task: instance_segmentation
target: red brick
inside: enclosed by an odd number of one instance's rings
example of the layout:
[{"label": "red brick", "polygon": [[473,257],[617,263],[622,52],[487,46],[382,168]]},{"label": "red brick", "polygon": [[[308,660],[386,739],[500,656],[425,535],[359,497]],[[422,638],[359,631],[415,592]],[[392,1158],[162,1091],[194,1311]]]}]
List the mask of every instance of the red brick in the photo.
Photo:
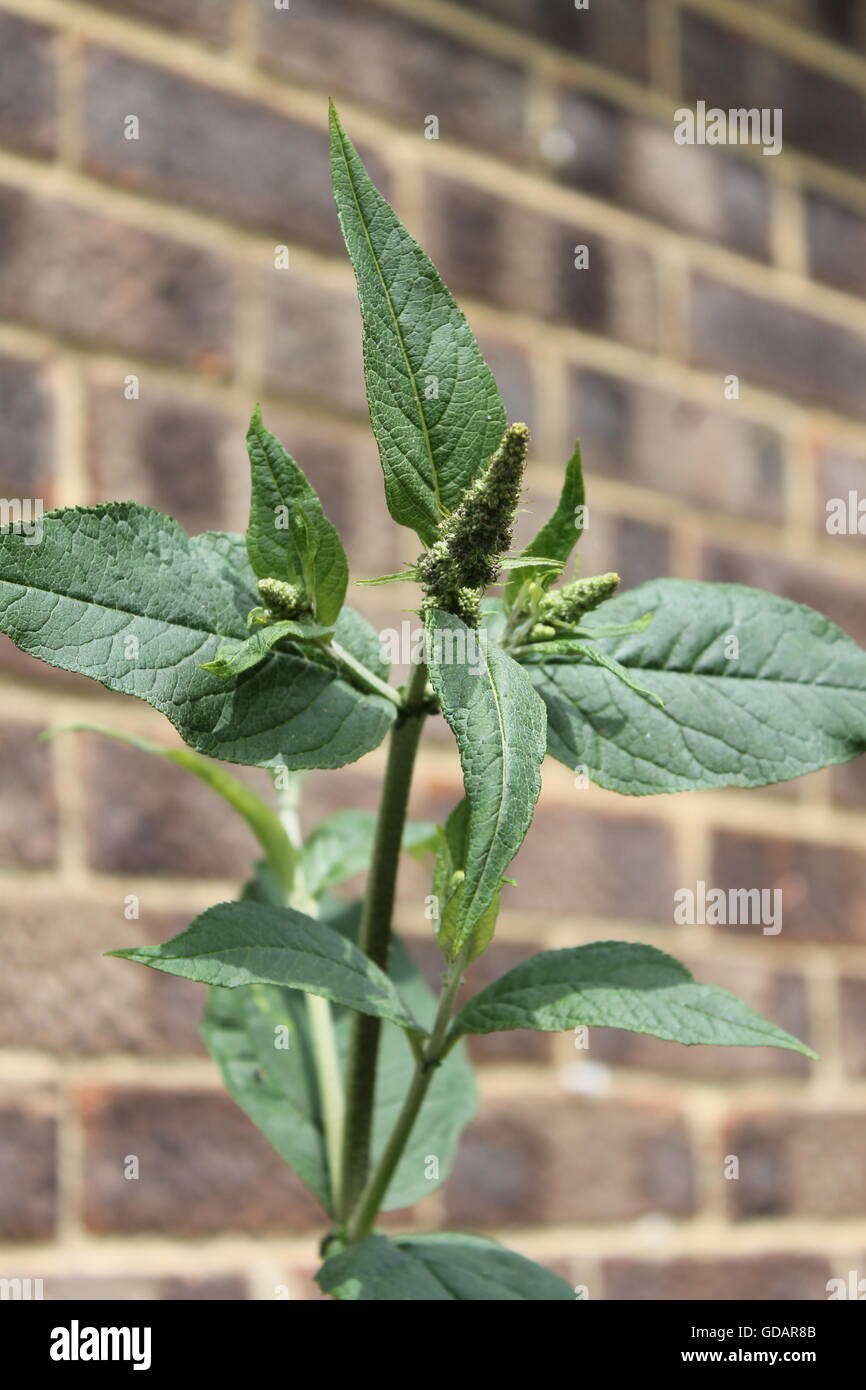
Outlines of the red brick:
[{"label": "red brick", "polygon": [[486,332],[480,332],[477,339],[479,348],[494,376],[504,403],[509,421],[525,421],[531,427],[537,422],[534,380],[529,356],[524,349]]},{"label": "red brick", "polygon": [[866,115],[866,102],[860,92],[812,68],[788,61],[785,57],[698,15],[683,15],[682,69],[687,100],[705,100],[708,107],[783,109],[783,142],[812,156],[851,168],[861,174],[866,172],[866,155],[860,135]]},{"label": "red brick", "polygon": [[241,1301],[250,1297],[247,1281],[244,1276],[237,1274],[228,1274],[208,1277],[169,1277],[161,1280],[160,1295],[163,1299],[171,1301]]},{"label": "red brick", "polygon": [[54,30],[11,14],[3,14],[0,18],[0,143],[30,154],[44,155],[54,153],[56,146],[58,106],[57,91],[57,63]]},{"label": "red brick", "polygon": [[0,492],[4,498],[42,499],[46,511],[53,504],[53,472],[51,455],[53,440],[53,405],[41,365],[2,355],[0,359]]},{"label": "red brick", "polygon": [[[671,534],[669,528],[652,523],[608,513],[590,501],[587,516],[588,522],[581,537],[578,550],[581,574],[616,572],[621,576],[621,588],[625,590],[671,572]],[[556,500],[551,496],[543,506],[529,487],[532,511],[525,528],[525,540],[529,539],[536,531],[541,520],[551,514]],[[589,490],[592,494],[592,479],[590,475]]]},{"label": "red brick", "polygon": [[574,806],[553,805],[543,797],[524,845],[508,872],[518,886],[503,890],[504,909],[572,914],[576,911],[589,915],[670,922],[672,913],[672,852],[667,828],[642,818],[601,816],[583,803],[593,799],[592,789],[574,789]]},{"label": "red brick", "polygon": [[715,1258],[697,1259],[685,1257],[662,1262],[615,1258],[603,1261],[604,1290],[606,1299],[629,1301],[755,1301],[766,1302],[812,1301],[827,1299],[826,1284],[832,1273],[829,1263],[818,1255],[784,1252],[732,1258],[721,1253]]},{"label": "red brick", "polygon": [[168,914],[151,909],[146,890],[135,884],[130,891],[138,890],[140,918],[131,922],[125,918],[127,892],[104,893],[99,900],[72,900],[56,897],[40,902],[7,894],[2,913],[7,955],[0,991],[0,1046],[43,1050],[50,1053],[89,1055],[110,1052],[163,1055],[203,1052],[197,1032],[207,994],[203,987],[106,956],[111,950],[170,939],[188,925],[193,913]]},{"label": "red brick", "polygon": [[859,757],[847,763],[832,768],[830,772],[830,782],[833,798],[842,805],[853,808],[862,807],[866,801],[866,759]]},{"label": "red brick", "polygon": [[431,114],[440,118],[440,141],[476,144],[515,158],[526,153],[525,117],[526,75],[521,66],[495,57],[466,42],[366,0],[294,0],[290,9],[278,10],[267,0],[260,7],[260,52],[262,61],[290,79],[337,95],[345,93],[365,104],[405,118],[423,139],[425,119]]},{"label": "red brick", "polygon": [[124,1301],[142,1302],[194,1300],[201,1301],[242,1301],[249,1297],[248,1285],[244,1276],[232,1273],[202,1277],[159,1275],[99,1275],[71,1273],[67,1275],[49,1276],[43,1280],[45,1301],[103,1302]]},{"label": "red brick", "polygon": [[770,259],[770,187],[760,170],[716,148],[676,145],[672,126],[639,121],[606,101],[580,93],[563,95],[556,124],[542,141],[541,152],[557,178],[571,186],[689,234],[721,242],[748,255],[764,260]]},{"label": "red brick", "polygon": [[[856,505],[861,501],[866,502],[866,454],[833,444],[829,441],[818,448],[817,454],[818,512],[815,525],[824,539],[852,547],[863,546],[866,533],[866,505],[862,516],[856,513]],[[846,533],[828,532],[828,504],[842,500],[847,525],[851,492],[855,492],[855,525],[862,525],[863,533],[857,530]]]},{"label": "red brick", "polygon": [[[141,1089],[83,1090],[79,1096],[85,1139],[85,1218],[88,1228],[99,1233],[167,1232],[194,1235],[224,1231],[308,1230],[324,1220],[318,1205],[277,1154],[227,1096],[202,1092],[169,1092]],[[124,1160],[133,1155],[139,1159],[139,1179],[124,1178]]]},{"label": "red brick", "polygon": [[826,574],[812,565],[783,558],[764,551],[752,552],[709,546],[704,552],[701,577],[708,581],[740,583],[756,587],[817,609],[828,617],[862,645],[866,645],[866,620],[860,587],[836,576]]},{"label": "red brick", "polygon": [[800,400],[811,401],[858,418],[866,418],[862,382],[866,367],[866,335],[700,275],[693,282],[692,311],[692,360],[700,366],[718,369],[722,375],[737,374],[746,385],[751,382]]},{"label": "red brick", "polygon": [[457,0],[463,8],[481,9],[570,54],[616,70],[636,79],[644,79],[648,68],[648,35],[646,7],[638,0],[605,0],[580,11],[561,0]]},{"label": "red brick", "polygon": [[580,437],[586,470],[668,492],[717,510],[775,521],[780,521],[784,486],[783,441],[773,429],[744,420],[735,401],[714,408],[667,392],[586,369],[572,372],[569,393],[571,416],[568,438]]},{"label": "red brick", "polygon": [[824,37],[848,48],[858,48],[862,51],[866,50],[866,18],[859,0],[815,0],[764,0],[765,7],[772,13],[816,31]]},{"label": "red brick", "polygon": [[[186,80],[162,69],[99,50],[90,55],[86,93],[87,168],[98,176],[175,201],[181,201],[247,225],[273,231],[280,241],[296,239],[332,250],[343,248],[331,192],[326,132],[273,113],[262,106]],[[139,139],[125,139],[124,123],[129,113],[139,117]]]},{"label": "red brick", "polygon": [[66,203],[29,196],[16,188],[0,187],[0,215],[5,227],[0,256],[0,315],[89,344],[105,344],[201,366],[211,370],[224,370],[228,357],[233,308],[233,273],[219,259],[200,248],[116,222]]},{"label": "red brick", "polygon": [[842,1036],[842,1049],[846,1070],[852,1076],[866,1076],[866,979],[851,977],[842,979],[840,983],[840,1021]]},{"label": "red brick", "polygon": [[[782,894],[782,938],[799,940],[866,941],[866,857],[854,850],[805,841],[719,831],[715,839],[711,887],[726,889],[733,887],[779,889]],[[718,932],[762,934],[760,926],[719,927]]]},{"label": "red brick", "polygon": [[854,1113],[775,1113],[771,1115],[757,1115],[734,1121],[725,1139],[726,1151],[739,1158],[739,1179],[727,1182],[732,1212],[737,1220],[777,1217],[817,1218],[822,1219],[862,1218],[866,1212],[866,1167],[862,1161],[866,1139],[866,1116]]},{"label": "red brick", "polygon": [[591,1102],[564,1095],[553,1102],[541,1099],[491,1103],[466,1133],[452,1178],[445,1190],[447,1222],[476,1228],[536,1224],[630,1220],[648,1212],[687,1215],[694,1205],[692,1159],[686,1134],[680,1118],[672,1111],[634,1106],[616,1102]]},{"label": "red brick", "polygon": [[[723,1078],[759,1075],[808,1076],[814,1064],[802,1055],[771,1047],[687,1046],[621,1030],[592,1028],[590,1035],[589,1055],[593,1060],[674,1075]],[[802,977],[758,967],[751,961],[704,959],[688,959],[679,943],[674,952],[691,969],[697,981],[729,990],[762,1015],[803,1041],[810,1042],[805,984]]]},{"label": "red brick", "polygon": [[217,44],[223,44],[228,40],[231,22],[231,0],[92,0],[98,6],[118,11],[126,17],[131,16],[178,33],[198,35]]},{"label": "red brick", "polygon": [[858,212],[825,195],[812,193],[807,196],[805,205],[807,242],[810,273],[818,280],[852,294],[866,295],[866,219]]},{"label": "red brick", "polygon": [[58,809],[54,785],[51,753],[47,745],[37,742],[42,726],[7,721],[0,731],[0,765],[3,769],[3,798],[0,802],[0,867],[41,868],[55,863],[58,847]]},{"label": "red brick", "polygon": [[[209,788],[175,765],[107,740],[87,738],[86,775],[88,860],[97,871],[131,876],[129,891],[134,892],[139,875],[176,874],[187,876],[247,876],[260,850],[245,823]],[[265,776],[234,771],[234,775],[246,776],[260,791],[266,791]]]},{"label": "red brick", "polygon": [[[590,332],[609,335],[644,348],[654,348],[657,336],[657,288],[652,260],[642,248],[608,238],[439,176],[427,179],[428,248],[452,291]],[[583,269],[574,268],[576,246],[589,247],[589,265]]]},{"label": "red brick", "polygon": [[34,1097],[33,1109],[27,1109],[13,1102],[0,1105],[0,1238],[11,1240],[45,1239],[53,1235],[57,1210],[56,1129],[48,1097]]},{"label": "red brick", "polygon": [[367,414],[361,345],[361,327],[357,301],[354,291],[306,280],[295,271],[273,269],[265,280],[264,371],[269,388],[299,399],[308,399],[331,409],[337,407],[355,414]]},{"label": "red brick", "polygon": [[172,515],[192,534],[211,529],[245,529],[246,518],[228,514],[227,480],[233,470],[245,467],[244,427],[220,412],[149,385],[146,374],[140,381],[140,398],[129,400],[124,393],[124,378],[117,374],[112,381],[102,378],[90,384],[87,417],[87,445],[93,501],[133,499]]}]

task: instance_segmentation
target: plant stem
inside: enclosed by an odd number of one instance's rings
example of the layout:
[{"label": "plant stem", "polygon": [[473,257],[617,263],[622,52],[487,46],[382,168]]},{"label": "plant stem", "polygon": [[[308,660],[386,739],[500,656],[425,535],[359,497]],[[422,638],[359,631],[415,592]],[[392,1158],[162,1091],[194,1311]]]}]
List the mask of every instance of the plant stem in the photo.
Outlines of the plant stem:
[{"label": "plant stem", "polygon": [[[426,711],[427,667],[421,662],[414,667],[403,698],[401,712],[392,732],[359,939],[360,949],[381,968],[387,971],[396,880],[414,762]],[[343,1154],[343,1187],[338,1212],[343,1220],[349,1215],[367,1181],[380,1030],[380,1019],[358,1013],[354,1019],[346,1082],[347,1104]]]},{"label": "plant stem", "polygon": [[413,1080],[381,1160],[363,1191],[347,1225],[346,1237],[349,1242],[357,1242],[370,1233],[437,1069],[447,1049],[446,1039],[456,996],[461,984],[467,951],[465,948],[447,973],[433,1028],[415,1072]]},{"label": "plant stem", "polygon": [[330,1000],[307,993],[305,997],[308,1024],[322,1108],[322,1115],[329,1174],[329,1183],[332,1203],[336,1206],[342,1186],[342,1151],[345,1108],[340,1062]]},{"label": "plant stem", "polygon": [[[322,1113],[332,1202],[336,1205],[342,1187],[342,1150],[345,1107],[340,1060],[330,1000],[307,992],[304,997]],[[277,789],[280,820],[294,849],[300,851],[302,840],[298,811],[301,774],[289,774],[288,785]],[[299,858],[293,865],[294,879],[292,890],[287,899],[289,905],[314,917],[318,915],[318,904],[308,895]]]},{"label": "plant stem", "polygon": [[402,708],[402,702],[398,693],[393,687],[370,671],[347,650],[332,639],[327,645],[325,649],[361,683],[369,690],[382,696]]}]

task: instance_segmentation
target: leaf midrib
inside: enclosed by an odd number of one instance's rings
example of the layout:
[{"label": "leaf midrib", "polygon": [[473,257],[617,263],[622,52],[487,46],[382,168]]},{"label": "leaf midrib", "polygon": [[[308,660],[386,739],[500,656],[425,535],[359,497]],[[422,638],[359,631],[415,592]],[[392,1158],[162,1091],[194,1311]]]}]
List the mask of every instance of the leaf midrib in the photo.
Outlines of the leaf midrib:
[{"label": "leaf midrib", "polygon": [[432,448],[432,444],[414,371],[406,346],[402,330],[391,295],[383,274],[378,256],[372,241],[356,189],[344,142],[342,129],[337,125],[336,131],[348,181],[357,213],[386,301],[402,356],[405,362],[412,391],[416,406],[425,449],[430,467],[436,504],[441,516],[444,512],[440,493],[438,472]]},{"label": "leaf midrib", "polygon": [[[647,673],[664,676],[679,676],[727,684],[752,683],[759,685],[789,686],[796,690],[811,689],[854,695],[865,693],[854,686],[843,686],[813,681],[797,681],[782,677],[706,674],[694,671],[652,666],[636,666],[619,661],[628,672]],[[540,668],[581,666],[592,674],[603,674],[603,669],[590,660],[526,663],[524,665],[536,665]],[[550,677],[552,683],[556,686],[556,680]]]},{"label": "leaf midrib", "polygon": [[[462,920],[459,926],[464,927],[470,916],[470,908],[473,908],[480,891],[481,881],[487,869],[497,842],[505,803],[504,790],[506,782],[505,769],[506,744],[500,697],[490,664],[485,653],[485,668],[493,698],[499,731],[502,757],[498,804],[495,824],[496,828],[494,835],[490,838],[488,850],[483,860],[483,866],[469,904],[461,914]],[[471,835],[467,840],[471,844]]]}]

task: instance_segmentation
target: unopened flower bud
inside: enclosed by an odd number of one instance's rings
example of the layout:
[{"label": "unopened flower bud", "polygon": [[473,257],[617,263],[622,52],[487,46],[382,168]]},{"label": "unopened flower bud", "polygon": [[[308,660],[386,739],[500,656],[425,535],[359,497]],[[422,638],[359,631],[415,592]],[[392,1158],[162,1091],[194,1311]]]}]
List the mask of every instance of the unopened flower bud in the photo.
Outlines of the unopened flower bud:
[{"label": "unopened flower bud", "polygon": [[569,626],[575,625],[584,614],[593,610],[613,595],[620,582],[619,574],[608,573],[576,580],[560,589],[554,590],[547,594],[538,611],[539,622],[545,625],[553,623]]},{"label": "unopened flower bud", "polygon": [[271,578],[258,580],[257,588],[269,611],[276,619],[293,619],[309,615],[310,607],[303,590],[298,586],[282,580]]}]

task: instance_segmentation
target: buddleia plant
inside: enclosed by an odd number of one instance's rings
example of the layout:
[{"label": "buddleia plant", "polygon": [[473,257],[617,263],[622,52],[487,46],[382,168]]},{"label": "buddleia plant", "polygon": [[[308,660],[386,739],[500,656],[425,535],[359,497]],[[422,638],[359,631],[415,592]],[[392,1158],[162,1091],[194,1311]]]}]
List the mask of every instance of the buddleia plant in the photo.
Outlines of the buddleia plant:
[{"label": "buddleia plant", "polygon": [[[446,1180],[475,1102],[466,1038],[511,1029],[619,1028],[681,1043],[811,1050],[722,989],[697,982],[681,963],[649,945],[612,941],[542,952],[455,1005],[461,985],[494,936],[499,905],[508,906],[509,866],[531,826],[545,754],[624,796],[771,784],[856,757],[866,747],[866,654],[819,612],[751,588],[662,578],[622,593],[616,574],[583,575],[573,566],[586,501],[579,449],[565,464],[560,502],[529,544],[516,552],[511,539],[531,443],[526,425],[507,420],[500,394],[465,318],[435,269],[372,183],[332,109],[332,170],[337,212],[357,280],[369,407],[391,518],[414,537],[415,562],[395,578],[415,587],[420,639],[407,681],[394,685],[377,634],[347,601],[348,567],[343,545],[309,480],[255,409],[250,423],[251,505],[247,533],[187,535],[176,520],[132,501],[63,509],[46,514],[39,545],[10,526],[0,538],[0,627],[25,653],[149,703],[169,719],[187,748],[135,745],[181,765],[229,802],[255,833],[263,855],[237,901],[213,905],[170,941],[112,954],[209,987],[202,1034],[233,1098],[317,1198],[323,1211],[321,1289],[338,1300],[569,1300],[574,1292],[553,1273],[488,1239],[452,1232],[399,1235],[379,1229],[381,1213],[410,1206]],[[378,815],[342,810],[301,839],[296,827],[297,774],[351,764],[385,742],[389,745]],[[406,823],[413,766],[425,722],[441,716],[451,726],[465,792],[442,826]],[[442,986],[432,992],[391,928],[398,864],[404,851],[429,863]],[[278,801],[261,800],[226,764],[270,769]],[[339,885],[367,869],[363,901],[346,901]]]}]

